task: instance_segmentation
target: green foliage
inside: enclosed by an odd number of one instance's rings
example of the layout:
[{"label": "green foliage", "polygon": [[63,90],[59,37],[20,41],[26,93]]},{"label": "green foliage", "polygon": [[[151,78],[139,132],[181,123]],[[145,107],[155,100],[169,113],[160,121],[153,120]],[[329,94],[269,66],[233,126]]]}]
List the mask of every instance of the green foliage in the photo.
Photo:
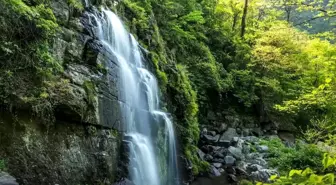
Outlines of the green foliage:
[{"label": "green foliage", "polygon": [[303,144],[297,143],[292,147],[286,147],[280,139],[273,139],[268,141],[264,140],[260,143],[268,146],[270,151],[269,158],[268,158],[270,166],[278,169],[281,174],[286,173],[292,169],[304,169],[308,167],[314,170],[319,172],[323,171],[323,167],[320,162],[323,157],[323,151],[315,145]]},{"label": "green foliage", "polygon": [[[270,180],[274,182],[271,184],[280,185],[286,184],[290,185],[294,184],[295,185],[334,185],[335,183],[335,177],[334,173],[327,173],[319,174],[315,173],[312,169],[308,168],[304,169],[306,170],[290,170],[290,171],[287,176],[281,176],[279,177],[276,175],[271,176]],[[323,170],[325,170],[331,167],[335,167],[336,161],[335,157],[330,157],[329,153],[325,153],[322,162],[322,164],[324,168]],[[257,185],[261,185],[264,183],[257,183]]]},{"label": "green foliage", "polygon": [[[330,39],[331,32],[312,35],[301,31],[292,24],[294,15],[299,15],[298,20],[305,21],[307,17],[300,16],[310,9],[314,12],[320,12],[326,9],[325,16],[329,18],[333,13],[334,4],[326,3],[324,7],[321,1],[297,1],[272,1],[258,0],[250,1],[246,20],[247,24],[244,38],[239,37],[244,1],[228,0],[210,0],[204,1],[188,0],[128,0],[118,4],[119,13],[123,14],[131,31],[150,52],[149,57],[153,63],[153,67],[159,80],[162,92],[171,103],[169,107],[177,118],[177,126],[187,158],[198,166],[199,164],[193,147],[197,145],[199,134],[199,123],[208,124],[207,114],[210,111],[222,114],[223,119],[231,117],[233,112],[242,117],[247,117],[258,123],[274,123],[280,126],[291,124],[304,130],[306,138],[310,134],[310,141],[327,140],[332,140],[334,131],[336,105],[335,92],[336,88],[335,70],[336,58],[335,45],[321,37]],[[281,151],[272,153],[280,158],[273,157],[274,165],[279,165],[283,172],[293,168],[303,169],[308,166],[317,171],[322,167],[313,160],[320,161],[321,153],[314,145],[310,148],[299,144],[292,148],[288,148],[279,146]],[[289,10],[292,14],[290,20],[286,20],[286,15]],[[194,167],[195,174],[200,171]],[[302,155],[305,151],[308,155]]]},{"label": "green foliage", "polygon": [[252,185],[254,184],[250,181],[246,180],[241,180],[239,183],[239,185]]},{"label": "green foliage", "polygon": [[78,11],[83,11],[84,9],[83,4],[79,1],[81,0],[67,0],[68,4],[75,9],[80,10]]},{"label": "green foliage", "polygon": [[210,167],[210,164],[208,162],[200,160],[197,156],[196,154],[198,149],[196,146],[191,145],[187,145],[185,148],[185,155],[188,160],[192,163],[192,171],[194,175],[198,175],[200,173],[209,171]]},{"label": "green foliage", "polygon": [[6,170],[6,168],[5,161],[1,159],[0,160],[0,171],[2,171]]}]

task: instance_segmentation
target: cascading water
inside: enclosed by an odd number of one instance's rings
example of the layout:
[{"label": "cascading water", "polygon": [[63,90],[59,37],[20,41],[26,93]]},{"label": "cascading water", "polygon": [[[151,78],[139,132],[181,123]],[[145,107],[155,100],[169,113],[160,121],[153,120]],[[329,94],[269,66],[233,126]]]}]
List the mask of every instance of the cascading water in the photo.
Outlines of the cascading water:
[{"label": "cascading water", "polygon": [[[145,68],[139,45],[135,38],[128,33],[120,19],[111,11],[104,9],[101,15],[96,15],[92,14],[91,17],[97,26],[96,34],[98,38],[103,44],[108,53],[114,57],[120,68],[120,94],[122,114],[125,119],[124,122],[126,126],[126,137],[128,141],[130,150],[129,153],[130,157],[129,164],[129,168],[130,178],[135,185],[178,185],[179,183],[177,164],[176,147],[173,125],[167,114],[159,110],[159,92],[156,78]],[[160,136],[164,138],[163,144],[166,152],[161,156],[162,152],[159,152],[159,146],[154,146]],[[161,120],[166,124],[161,124],[156,120]],[[163,131],[162,135],[158,135],[159,130]],[[160,173],[160,169],[164,169],[165,173]],[[164,163],[159,160],[165,159]]]}]

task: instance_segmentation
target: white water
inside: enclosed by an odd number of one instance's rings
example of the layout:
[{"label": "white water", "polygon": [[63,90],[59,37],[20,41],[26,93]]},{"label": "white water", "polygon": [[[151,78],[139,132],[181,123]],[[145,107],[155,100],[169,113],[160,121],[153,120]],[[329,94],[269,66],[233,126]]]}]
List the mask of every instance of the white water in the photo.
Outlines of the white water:
[{"label": "white water", "polygon": [[[101,40],[107,50],[114,55],[120,68],[120,98],[122,101],[121,105],[126,131],[126,136],[130,143],[130,152],[129,171],[131,181],[136,185],[179,185],[175,138],[173,124],[165,112],[159,111],[159,90],[156,78],[145,67],[143,63],[143,58],[138,43],[134,37],[128,33],[120,19],[112,12],[104,9],[101,16],[91,15],[97,25],[96,32],[97,37]],[[166,156],[158,156],[159,146],[154,146],[159,138],[154,137],[160,128],[165,130],[164,144],[167,152]],[[162,125],[153,120],[159,116],[166,124]],[[166,168],[167,174],[159,174],[161,168]],[[166,158],[165,165],[159,166],[163,163],[158,160],[162,158]]]}]

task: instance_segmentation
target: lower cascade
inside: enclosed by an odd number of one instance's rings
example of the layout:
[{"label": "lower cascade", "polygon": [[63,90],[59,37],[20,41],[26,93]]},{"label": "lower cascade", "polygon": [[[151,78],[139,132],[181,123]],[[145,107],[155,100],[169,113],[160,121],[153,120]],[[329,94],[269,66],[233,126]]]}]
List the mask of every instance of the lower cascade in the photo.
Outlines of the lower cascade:
[{"label": "lower cascade", "polygon": [[158,84],[154,75],[145,67],[144,60],[137,41],[125,28],[122,22],[116,14],[109,10],[103,8],[102,13],[90,14],[91,20],[96,26],[96,36],[103,44],[104,49],[107,51],[108,58],[112,58],[118,64],[120,79],[119,86],[121,103],[120,103],[123,120],[125,127],[125,140],[127,141],[129,149],[129,179],[136,185],[179,185],[179,179],[177,166],[176,145],[175,136],[172,122],[166,112],[160,111],[159,92]]}]

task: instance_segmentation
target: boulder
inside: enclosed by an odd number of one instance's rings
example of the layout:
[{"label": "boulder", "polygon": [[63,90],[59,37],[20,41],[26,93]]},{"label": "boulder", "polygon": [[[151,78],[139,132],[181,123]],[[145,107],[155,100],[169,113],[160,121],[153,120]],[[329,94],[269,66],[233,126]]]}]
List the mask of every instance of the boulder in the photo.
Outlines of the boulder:
[{"label": "boulder", "polygon": [[226,156],[223,154],[224,153],[219,150],[217,153],[217,151],[215,152],[214,153],[213,157],[216,158],[223,158]]},{"label": "boulder", "polygon": [[214,166],[211,166],[211,175],[216,177],[221,176],[221,172]]},{"label": "boulder", "polygon": [[220,138],[220,141],[224,140],[228,140],[231,141],[234,137],[238,137],[238,135],[236,131],[236,129],[232,128],[228,128],[228,130],[224,132]]},{"label": "boulder", "polygon": [[219,130],[219,133],[223,133],[227,128],[228,127],[227,124],[223,123],[219,126],[218,132]]},{"label": "boulder", "polygon": [[286,142],[291,143],[295,143],[295,138],[294,134],[293,134],[289,132],[281,132],[279,131],[278,135],[280,139]]},{"label": "boulder", "polygon": [[262,169],[251,173],[250,178],[251,176],[252,180],[260,182],[269,182],[269,178],[273,175],[278,175],[278,172],[274,170],[266,169]]},{"label": "boulder", "polygon": [[0,185],[19,185],[16,181],[16,179],[8,174],[9,173],[4,172],[0,172]]},{"label": "boulder", "polygon": [[228,166],[233,166],[235,163],[236,159],[234,157],[230,156],[227,156],[223,159],[225,160],[225,164]]},{"label": "boulder", "polygon": [[211,144],[216,143],[218,140],[220,136],[220,135],[213,136],[205,134],[204,136],[203,134],[203,139],[206,143]]},{"label": "boulder", "polygon": [[262,130],[260,129],[262,128],[253,128],[251,132],[252,132],[252,134],[258,137],[258,136],[262,136],[263,134]]},{"label": "boulder", "polygon": [[198,157],[202,160],[204,160],[205,154],[202,150],[198,149],[197,150]]},{"label": "boulder", "polygon": [[211,164],[217,168],[221,168],[222,166],[222,164],[220,163],[212,163],[214,164]]},{"label": "boulder", "polygon": [[262,170],[263,168],[263,167],[257,164],[248,164],[247,166],[247,170],[249,173]]},{"label": "boulder", "polygon": [[268,146],[264,145],[259,145],[261,146],[257,146],[256,148],[259,152],[263,153],[268,152],[269,149]]},{"label": "boulder", "polygon": [[204,156],[204,160],[208,161],[212,161],[213,160],[213,156],[209,155],[211,154],[207,154]]},{"label": "boulder", "polygon": [[219,140],[217,143],[217,145],[223,147],[227,148],[231,146],[231,141],[229,140]]},{"label": "boulder", "polygon": [[242,153],[242,149],[230,146],[229,149],[228,148],[230,154],[234,157],[239,160],[242,160],[244,157]]},{"label": "boulder", "polygon": [[216,136],[216,131],[208,131],[208,134],[212,136]]},{"label": "boulder", "polygon": [[238,182],[238,180],[236,176],[232,174],[229,174],[228,177],[229,181],[232,182]]}]

